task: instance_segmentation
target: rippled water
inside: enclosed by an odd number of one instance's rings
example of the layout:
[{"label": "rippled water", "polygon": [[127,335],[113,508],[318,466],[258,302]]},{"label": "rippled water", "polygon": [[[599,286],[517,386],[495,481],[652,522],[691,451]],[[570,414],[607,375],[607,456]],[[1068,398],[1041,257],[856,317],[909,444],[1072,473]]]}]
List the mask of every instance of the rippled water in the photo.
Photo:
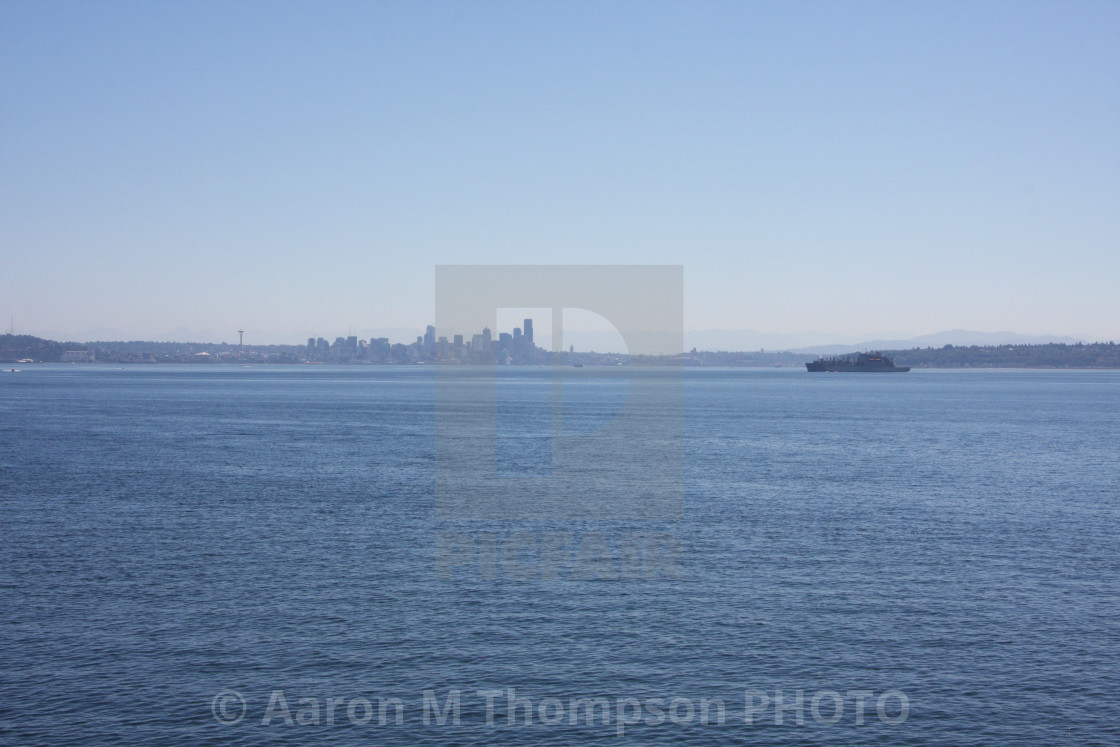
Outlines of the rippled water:
[{"label": "rippled water", "polygon": [[[433,381],[431,368],[42,367],[0,377],[0,742],[14,744],[350,744],[360,740],[380,744],[1118,744],[1120,521],[1120,374],[1113,372],[919,372],[895,376],[816,375],[784,370],[687,370],[684,377],[683,492],[680,521],[436,521]],[[552,380],[547,369],[503,369],[497,397],[498,453],[509,476],[548,469]],[[629,385],[585,372],[564,386],[563,433],[591,433],[619,411]],[[607,723],[570,725],[571,698],[607,698]],[[460,691],[460,723],[424,723],[426,689],[441,707]],[[677,561],[627,572],[628,557],[679,541]],[[743,721],[746,691],[784,700]],[[467,541],[479,562],[444,563],[449,546]],[[506,712],[508,689],[532,707],[529,725],[521,703],[510,726]],[[491,726],[479,691],[500,690]],[[463,368],[457,386],[476,386],[479,370]],[[633,369],[632,377],[671,377],[677,372]],[[854,691],[870,691],[859,720]],[[570,547],[545,550],[569,534]],[[283,691],[291,726],[274,692]],[[666,711],[658,724],[652,698]],[[661,431],[651,414],[650,439]]]}]

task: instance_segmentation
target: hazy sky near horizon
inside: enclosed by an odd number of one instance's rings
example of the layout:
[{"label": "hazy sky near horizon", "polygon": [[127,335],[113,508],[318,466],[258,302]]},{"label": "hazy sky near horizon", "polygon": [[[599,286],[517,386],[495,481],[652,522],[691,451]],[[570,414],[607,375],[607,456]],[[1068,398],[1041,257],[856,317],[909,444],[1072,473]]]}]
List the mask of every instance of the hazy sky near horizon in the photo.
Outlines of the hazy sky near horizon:
[{"label": "hazy sky near horizon", "polygon": [[208,330],[231,342],[241,326],[258,342],[290,342],[372,328],[419,328],[431,321],[436,264],[683,264],[686,329],[825,330],[843,335],[920,334],[955,328],[1120,338],[1120,2],[325,2],[8,2],[0,5],[0,314],[20,332],[73,339],[150,338]]}]

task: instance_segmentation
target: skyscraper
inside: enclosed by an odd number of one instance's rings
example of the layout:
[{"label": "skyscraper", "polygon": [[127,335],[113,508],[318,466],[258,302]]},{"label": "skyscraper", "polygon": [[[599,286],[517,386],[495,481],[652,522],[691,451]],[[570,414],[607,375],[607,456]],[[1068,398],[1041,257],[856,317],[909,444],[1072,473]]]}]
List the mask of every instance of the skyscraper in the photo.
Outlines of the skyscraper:
[{"label": "skyscraper", "polygon": [[526,344],[530,347],[534,346],[533,323],[532,319],[526,318],[523,323],[524,333]]}]

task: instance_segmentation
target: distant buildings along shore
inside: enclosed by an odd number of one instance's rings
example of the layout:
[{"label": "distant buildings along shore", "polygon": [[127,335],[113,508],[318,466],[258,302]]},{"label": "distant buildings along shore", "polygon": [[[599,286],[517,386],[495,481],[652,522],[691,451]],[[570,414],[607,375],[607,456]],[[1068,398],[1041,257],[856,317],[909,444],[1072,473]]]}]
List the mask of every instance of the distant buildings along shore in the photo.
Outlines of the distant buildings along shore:
[{"label": "distant buildings along shore", "polygon": [[463,334],[455,334],[450,339],[446,336],[437,336],[436,326],[428,325],[424,334],[409,343],[391,343],[387,337],[376,337],[365,340],[356,336],[336,337],[333,343],[322,337],[308,338],[304,351],[307,362],[340,363],[363,362],[378,363],[518,364],[522,365],[543,364],[551,361],[551,354],[535,345],[533,330],[533,319],[526,318],[522,327],[516,327],[510,332],[500,332],[496,340],[488,326],[467,340]]}]

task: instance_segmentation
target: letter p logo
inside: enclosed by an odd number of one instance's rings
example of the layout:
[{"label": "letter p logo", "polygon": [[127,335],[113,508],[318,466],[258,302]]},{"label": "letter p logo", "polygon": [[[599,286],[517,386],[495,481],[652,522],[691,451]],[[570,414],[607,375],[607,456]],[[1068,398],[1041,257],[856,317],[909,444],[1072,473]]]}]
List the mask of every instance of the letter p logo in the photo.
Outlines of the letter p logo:
[{"label": "letter p logo", "polygon": [[[481,366],[439,366],[436,372],[436,515],[439,520],[674,520],[681,516],[683,492],[682,459],[683,414],[681,365],[576,368],[564,355],[564,309],[585,309],[609,321],[621,336],[630,356],[665,356],[663,362],[677,363],[683,347],[683,269],[679,266],[437,266],[435,284],[437,334],[472,341],[468,358]],[[520,416],[544,421],[549,449],[525,442],[535,458],[548,463],[525,475],[500,470],[498,391],[510,378],[499,374],[512,346],[529,359],[549,363],[551,377],[527,379],[524,386],[550,388],[544,411],[527,410]],[[593,386],[595,378],[625,381],[625,399],[600,426],[588,432],[565,429],[566,393],[573,386]],[[549,351],[534,347],[546,330],[532,328],[495,332],[499,309],[550,309]]]}]

